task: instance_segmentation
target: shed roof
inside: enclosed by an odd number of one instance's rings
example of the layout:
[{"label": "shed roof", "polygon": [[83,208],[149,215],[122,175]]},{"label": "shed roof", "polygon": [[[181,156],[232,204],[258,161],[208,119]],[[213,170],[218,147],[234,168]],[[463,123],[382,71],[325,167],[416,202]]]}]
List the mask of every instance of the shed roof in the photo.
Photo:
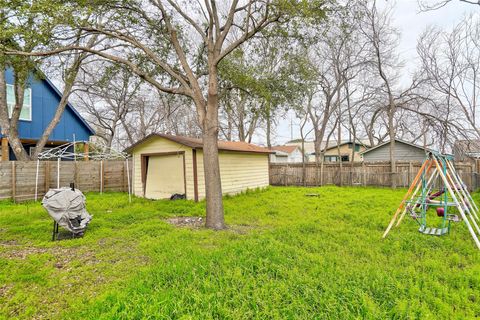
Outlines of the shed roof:
[{"label": "shed roof", "polygon": [[[143,139],[135,143],[126,149],[125,148],[125,152],[130,153],[132,152],[134,148],[140,145],[149,139],[153,137],[157,137],[167,139],[174,142],[184,145],[193,149],[203,149],[203,143],[202,139],[190,137],[174,135],[156,133],[152,133]],[[224,151],[246,152],[249,153],[260,153],[269,154],[273,152],[267,148],[244,142],[226,141],[218,140],[218,149]]]}]

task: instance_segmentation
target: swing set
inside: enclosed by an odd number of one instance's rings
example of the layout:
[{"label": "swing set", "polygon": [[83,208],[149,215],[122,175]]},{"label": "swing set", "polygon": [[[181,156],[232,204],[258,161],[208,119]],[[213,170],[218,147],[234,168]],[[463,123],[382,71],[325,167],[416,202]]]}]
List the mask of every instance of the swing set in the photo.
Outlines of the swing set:
[{"label": "swing set", "polygon": [[[438,153],[430,152],[419,170],[383,235],[383,239],[386,237],[393,226],[399,226],[401,222],[407,213],[419,224],[419,232],[423,234],[441,236],[449,233],[451,228],[451,222],[457,222],[464,221],[478,248],[480,249],[480,245],[479,210],[467,188],[453,165],[453,157],[448,155],[443,155]],[[440,219],[438,225],[434,226],[428,224],[428,212],[433,210]]]}]

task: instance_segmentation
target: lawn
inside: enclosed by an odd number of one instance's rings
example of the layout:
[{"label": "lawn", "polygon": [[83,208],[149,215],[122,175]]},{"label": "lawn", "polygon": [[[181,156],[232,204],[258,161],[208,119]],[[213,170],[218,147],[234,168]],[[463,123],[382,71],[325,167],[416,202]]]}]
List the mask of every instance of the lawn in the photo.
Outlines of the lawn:
[{"label": "lawn", "polygon": [[[480,317],[480,260],[478,251],[463,222],[452,226],[452,234],[442,237],[427,236],[418,233],[416,223],[408,218],[383,241],[381,236],[405,191],[385,189],[324,187],[320,188],[272,187],[262,190],[225,198],[225,213],[229,230],[216,232],[209,230],[173,226],[164,220],[170,216],[204,216],[204,204],[182,200],[172,201],[152,201],[136,198],[130,206],[124,193],[87,194],[87,208],[94,218],[84,238],[50,242],[52,220],[38,203],[15,204],[0,201],[0,318],[39,319],[362,319],[460,319]],[[306,197],[306,193],[318,193],[319,197]]]}]

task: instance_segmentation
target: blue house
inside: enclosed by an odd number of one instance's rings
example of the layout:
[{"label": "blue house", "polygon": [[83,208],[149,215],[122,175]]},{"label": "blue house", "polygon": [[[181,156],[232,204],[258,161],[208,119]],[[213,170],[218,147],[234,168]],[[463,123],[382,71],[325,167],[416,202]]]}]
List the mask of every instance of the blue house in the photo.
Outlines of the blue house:
[{"label": "blue house", "polygon": [[[19,124],[19,135],[22,142],[28,153],[32,153],[36,143],[52,119],[59,103],[62,95],[52,82],[45,77],[40,78],[33,75],[29,79],[27,87],[25,91],[24,102],[21,112]],[[50,136],[45,148],[50,148],[70,142],[75,141],[88,141],[90,136],[94,135],[94,131],[69,102],[60,120]],[[13,86],[14,78],[13,71],[8,68],[5,72],[7,87],[7,103],[10,113],[15,103],[14,88]],[[1,160],[15,160],[15,157],[8,143],[8,139],[0,134],[2,142],[2,149]]]}]

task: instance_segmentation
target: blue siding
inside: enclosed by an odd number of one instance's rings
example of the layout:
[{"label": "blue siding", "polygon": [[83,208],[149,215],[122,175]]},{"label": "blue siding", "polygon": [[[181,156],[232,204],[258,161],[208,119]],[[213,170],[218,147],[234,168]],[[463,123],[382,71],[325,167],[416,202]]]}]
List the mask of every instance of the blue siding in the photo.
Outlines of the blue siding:
[{"label": "blue siding", "polygon": [[[32,121],[28,121],[20,120],[19,127],[19,134],[21,139],[32,139],[36,140],[40,138],[45,128],[52,119],[61,97],[56,89],[45,79],[40,80],[32,76],[29,80],[29,84],[32,90]],[[59,122],[49,137],[49,141],[73,141],[74,134],[76,141],[84,140],[88,141],[90,136],[94,134],[92,130],[87,126],[85,122],[72,107],[68,105]],[[7,84],[14,84],[13,72],[7,69],[5,73]]]}]

